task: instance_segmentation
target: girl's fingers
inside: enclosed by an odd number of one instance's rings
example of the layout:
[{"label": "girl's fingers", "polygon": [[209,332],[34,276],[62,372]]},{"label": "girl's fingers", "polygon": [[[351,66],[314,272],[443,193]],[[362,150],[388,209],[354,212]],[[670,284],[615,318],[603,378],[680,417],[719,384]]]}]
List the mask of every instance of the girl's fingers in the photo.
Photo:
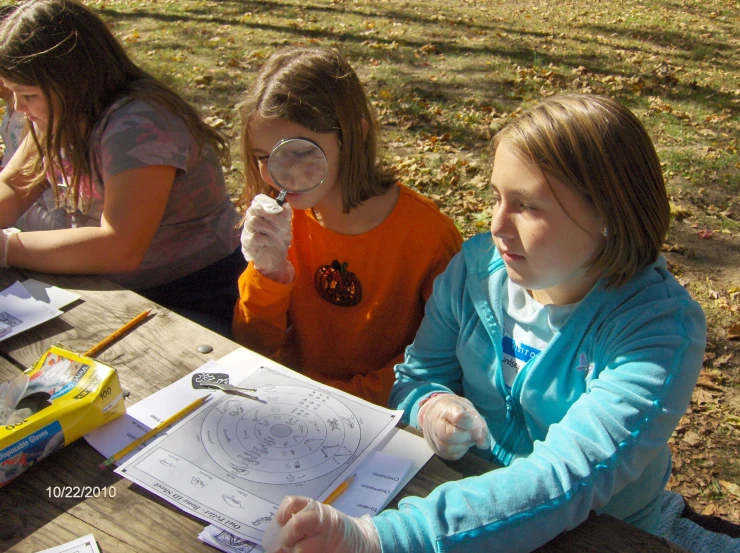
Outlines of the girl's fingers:
[{"label": "girl's fingers", "polygon": [[322,513],[318,510],[314,510],[309,508],[300,511],[296,513],[287,521],[280,534],[280,544],[285,550],[290,551],[294,550],[299,551],[305,550],[308,551],[321,549],[321,545],[326,539],[326,530],[324,527],[322,533]]},{"label": "girl's fingers", "polygon": [[[479,448],[484,448],[490,444],[490,435],[486,425],[479,415],[470,413],[466,410],[453,416],[450,423],[456,427],[459,434],[464,434],[468,439],[476,444]],[[455,443],[454,437],[450,439]],[[460,436],[461,441],[464,436]]]},{"label": "girl's fingers", "polygon": [[306,508],[312,500],[310,498],[299,496],[286,496],[283,500],[275,516],[279,525],[284,526],[291,518],[292,516]]},{"label": "girl's fingers", "polygon": [[470,431],[457,425],[449,420],[445,420],[442,432],[438,433],[440,439],[450,445],[467,443],[468,445],[472,445],[473,440]]}]

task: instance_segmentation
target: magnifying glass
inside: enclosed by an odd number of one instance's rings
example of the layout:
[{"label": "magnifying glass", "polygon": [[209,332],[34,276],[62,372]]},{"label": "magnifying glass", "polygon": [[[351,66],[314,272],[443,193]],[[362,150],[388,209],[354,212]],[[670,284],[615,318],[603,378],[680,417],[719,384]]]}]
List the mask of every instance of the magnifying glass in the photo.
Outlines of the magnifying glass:
[{"label": "magnifying glass", "polygon": [[305,138],[288,138],[278,142],[270,153],[268,164],[268,171],[273,181],[281,190],[276,200],[278,204],[282,206],[288,193],[301,194],[314,189],[323,183],[328,171],[328,164],[326,156],[322,148],[312,140]]}]

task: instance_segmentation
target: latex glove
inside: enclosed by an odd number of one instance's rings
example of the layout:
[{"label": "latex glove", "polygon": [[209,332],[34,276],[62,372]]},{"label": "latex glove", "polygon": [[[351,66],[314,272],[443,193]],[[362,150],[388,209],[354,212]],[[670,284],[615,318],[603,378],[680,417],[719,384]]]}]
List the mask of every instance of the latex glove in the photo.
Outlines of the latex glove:
[{"label": "latex glove", "polygon": [[287,203],[282,206],[278,205],[276,200],[264,194],[260,194],[255,197],[247,210],[241,236],[242,252],[246,260],[253,263],[256,270],[268,278],[277,282],[284,283],[292,282],[295,275],[295,269],[287,258],[287,253],[292,240],[292,207]]},{"label": "latex glove", "polygon": [[28,374],[22,373],[11,380],[6,382],[0,382],[0,425],[13,424],[22,420],[31,414],[29,409],[16,410],[17,405],[26,394],[29,381]]},{"label": "latex glove", "polygon": [[356,519],[344,514],[332,507],[309,498],[297,496],[286,496],[267,528],[263,540],[263,547],[267,553],[381,553],[380,540],[378,533],[368,514]]},{"label": "latex glove", "polygon": [[418,422],[427,443],[436,454],[444,459],[453,460],[460,459],[473,444],[482,449],[490,449],[491,437],[486,423],[469,400],[451,393],[445,393],[430,398],[422,405],[418,415]]},{"label": "latex glove", "polygon": [[14,228],[5,228],[0,233],[0,268],[8,267],[7,259],[9,246],[12,235],[18,233],[20,229]]}]

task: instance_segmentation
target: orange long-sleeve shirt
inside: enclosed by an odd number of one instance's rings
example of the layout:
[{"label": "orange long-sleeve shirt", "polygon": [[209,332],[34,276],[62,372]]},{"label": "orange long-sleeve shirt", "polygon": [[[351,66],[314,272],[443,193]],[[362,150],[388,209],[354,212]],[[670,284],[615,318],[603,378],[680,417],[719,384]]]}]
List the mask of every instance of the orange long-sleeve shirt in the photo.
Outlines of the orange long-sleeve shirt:
[{"label": "orange long-sleeve shirt", "polygon": [[401,185],[399,199],[393,211],[379,226],[362,235],[342,235],[322,227],[309,210],[293,211],[293,242],[287,256],[296,269],[296,277],[291,284],[279,284],[263,276],[250,264],[239,279],[240,298],[235,307],[233,330],[235,340],[246,347],[268,356],[313,379],[346,391],[380,405],[385,405],[394,379],[393,367],[403,360],[404,348],[412,342],[423,316],[424,306],[432,291],[433,280],[461,248],[462,237],[450,219],[439,211],[434,202]]}]

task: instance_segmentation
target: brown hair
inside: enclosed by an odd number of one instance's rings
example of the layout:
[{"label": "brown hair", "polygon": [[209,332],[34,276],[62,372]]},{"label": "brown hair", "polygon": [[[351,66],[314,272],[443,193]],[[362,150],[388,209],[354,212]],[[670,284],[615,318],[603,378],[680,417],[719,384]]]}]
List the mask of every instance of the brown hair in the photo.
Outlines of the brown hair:
[{"label": "brown hair", "polygon": [[608,286],[621,286],[631,279],[635,274],[657,259],[669,226],[670,208],[659,160],[652,142],[642,124],[632,112],[612,99],[595,95],[569,94],[552,97],[519,115],[495,136],[493,142],[494,151],[504,141],[524,159],[533,161],[542,171],[565,183],[591,203],[608,230],[604,248],[593,261],[590,270],[606,280]]},{"label": "brown hair", "polygon": [[[72,180],[67,184],[72,191],[71,208],[78,207],[80,178],[91,173],[89,157],[91,132],[108,107],[123,96],[146,100],[158,109],[165,109],[182,118],[200,147],[210,143],[225,164],[229,163],[228,140],[206,124],[196,110],[177,94],[135,64],[101,19],[77,0],[28,0],[5,12],[0,23],[0,76],[23,85],[40,87],[49,106],[49,118],[44,136],[39,137],[31,125],[29,132],[37,147],[36,156],[30,160],[28,170],[36,176],[31,186],[46,182],[46,174],[62,167],[62,151],[73,168]],[[55,116],[51,100],[53,92],[59,99],[61,107],[57,126],[52,124]],[[56,183],[52,181],[57,196]]]},{"label": "brown hair", "polygon": [[[272,193],[271,189],[261,178],[249,136],[249,119],[256,115],[264,119],[286,120],[318,133],[337,133],[340,148],[339,175],[342,190],[343,210],[345,214],[364,201],[387,191],[395,180],[394,172],[379,161],[378,127],[367,97],[357,75],[338,50],[329,48],[285,48],[272,54],[247,92],[241,106],[241,146],[246,176],[244,199],[248,205],[257,193]],[[362,120],[367,122],[367,133],[363,127]]]}]

